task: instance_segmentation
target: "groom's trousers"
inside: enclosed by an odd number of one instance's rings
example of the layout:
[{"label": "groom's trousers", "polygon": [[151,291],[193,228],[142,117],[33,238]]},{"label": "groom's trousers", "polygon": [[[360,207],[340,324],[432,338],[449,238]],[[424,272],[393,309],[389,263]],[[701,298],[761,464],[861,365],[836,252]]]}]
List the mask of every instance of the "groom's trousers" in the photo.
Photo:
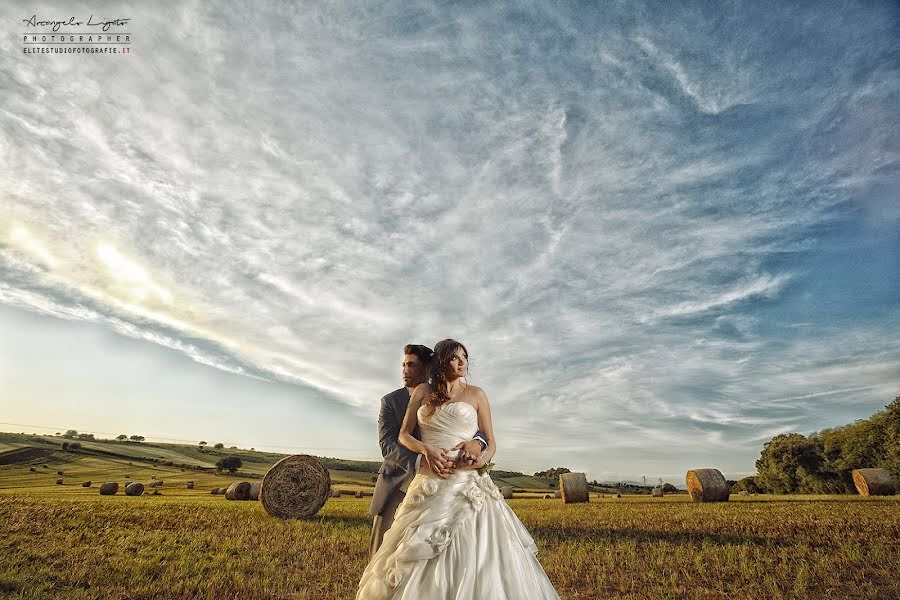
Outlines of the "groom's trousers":
[{"label": "groom's trousers", "polygon": [[380,547],[385,533],[389,530],[393,523],[395,514],[397,509],[405,497],[405,493],[398,489],[393,492],[383,510],[380,514],[374,516],[370,545],[369,562]]}]

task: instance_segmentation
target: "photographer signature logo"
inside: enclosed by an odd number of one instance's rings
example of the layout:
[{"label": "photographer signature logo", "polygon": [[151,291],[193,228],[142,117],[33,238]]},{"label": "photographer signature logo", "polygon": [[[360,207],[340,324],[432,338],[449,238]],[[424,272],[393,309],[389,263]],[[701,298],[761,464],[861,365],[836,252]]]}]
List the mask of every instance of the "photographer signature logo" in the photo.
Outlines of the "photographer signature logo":
[{"label": "photographer signature logo", "polygon": [[35,27],[46,27],[50,26],[54,32],[58,31],[60,27],[69,26],[79,27],[81,25],[102,27],[102,31],[106,32],[113,26],[124,26],[131,18],[119,18],[111,20],[93,22],[94,16],[92,13],[87,22],[81,21],[76,21],[74,15],[66,21],[49,20],[45,21],[38,20],[37,14],[28,19],[22,19],[26,26]]},{"label": "photographer signature logo", "polygon": [[127,27],[131,19],[118,17],[112,19],[96,18],[93,13],[85,20],[79,20],[72,16],[65,20],[39,18],[37,14],[33,14],[30,18],[22,19],[26,30],[23,34],[23,53],[31,54],[131,54],[131,32],[121,30]]}]

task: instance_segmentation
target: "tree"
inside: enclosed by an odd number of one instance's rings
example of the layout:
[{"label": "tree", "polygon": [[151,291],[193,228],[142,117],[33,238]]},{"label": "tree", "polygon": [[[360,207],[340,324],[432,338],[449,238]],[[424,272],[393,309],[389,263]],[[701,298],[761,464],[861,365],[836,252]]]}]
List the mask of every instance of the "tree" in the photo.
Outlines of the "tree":
[{"label": "tree", "polygon": [[534,477],[548,478],[553,479],[558,479],[560,475],[566,473],[571,473],[570,469],[562,467],[552,468],[545,471],[538,472],[534,474]]},{"label": "tree", "polygon": [[125,434],[121,434],[116,437],[116,440],[123,441],[127,440],[128,436]]},{"label": "tree", "polygon": [[63,435],[63,437],[69,438],[73,438],[77,436],[79,431],[72,429],[66,431]]},{"label": "tree", "polygon": [[662,485],[662,490],[664,494],[677,493],[678,489],[672,484],[667,482]]},{"label": "tree", "polygon": [[95,439],[93,434],[85,433],[80,433],[76,437],[80,440],[91,440]]},{"label": "tree", "polygon": [[822,483],[821,471],[825,460],[821,441],[815,437],[809,438],[798,433],[778,435],[765,444],[760,456],[756,463],[758,473],[757,482],[762,488],[774,493],[820,493],[824,491]]},{"label": "tree", "polygon": [[224,448],[224,444],[220,442],[221,443],[216,443],[213,448],[220,449]]},{"label": "tree", "polygon": [[758,485],[756,476],[749,476],[738,480],[736,484],[731,487],[731,492],[736,493],[742,491],[746,491],[753,494],[762,493],[763,491],[759,485]]},{"label": "tree", "polygon": [[207,442],[205,441],[200,441],[198,445],[202,448],[203,447],[207,445]]},{"label": "tree", "polygon": [[129,439],[134,442],[138,443],[141,442],[145,440],[145,436],[135,435],[131,435]]},{"label": "tree", "polygon": [[242,466],[243,462],[239,457],[234,456],[222,457],[216,464],[217,471],[227,470],[233,474]]}]

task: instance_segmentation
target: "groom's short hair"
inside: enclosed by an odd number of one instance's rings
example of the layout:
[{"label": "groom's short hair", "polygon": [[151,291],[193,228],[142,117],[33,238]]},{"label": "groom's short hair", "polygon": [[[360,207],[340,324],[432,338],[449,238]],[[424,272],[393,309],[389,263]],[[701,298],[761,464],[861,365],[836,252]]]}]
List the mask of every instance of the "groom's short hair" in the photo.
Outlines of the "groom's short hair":
[{"label": "groom's short hair", "polygon": [[433,354],[432,350],[426,346],[418,344],[406,344],[403,349],[404,355],[411,354],[417,356],[424,365],[427,365],[431,362]]}]

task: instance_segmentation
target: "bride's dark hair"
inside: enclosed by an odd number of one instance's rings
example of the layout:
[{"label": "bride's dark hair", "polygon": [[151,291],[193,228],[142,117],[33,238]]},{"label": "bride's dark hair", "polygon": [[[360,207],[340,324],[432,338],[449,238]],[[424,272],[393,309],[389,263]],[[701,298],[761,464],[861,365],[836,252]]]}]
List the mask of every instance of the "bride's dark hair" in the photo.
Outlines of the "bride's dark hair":
[{"label": "bride's dark hair", "polygon": [[458,349],[462,349],[465,356],[468,360],[468,352],[463,344],[453,339],[446,339],[437,343],[434,348],[434,353],[429,370],[429,377],[432,390],[428,398],[426,406],[426,416],[430,417],[436,410],[450,399],[448,387],[447,374],[451,360],[456,356]]}]

